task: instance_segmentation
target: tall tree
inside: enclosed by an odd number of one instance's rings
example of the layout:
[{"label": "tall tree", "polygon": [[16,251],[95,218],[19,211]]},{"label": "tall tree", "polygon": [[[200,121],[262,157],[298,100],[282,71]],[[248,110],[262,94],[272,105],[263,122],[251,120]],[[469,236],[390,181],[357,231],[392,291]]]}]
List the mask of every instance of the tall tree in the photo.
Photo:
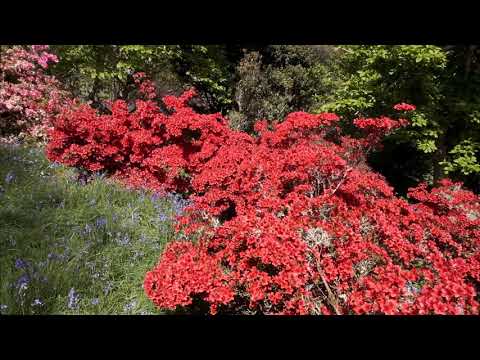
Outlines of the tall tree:
[{"label": "tall tree", "polygon": [[272,45],[255,48],[245,49],[244,54],[237,67],[237,79],[234,96],[235,102],[233,110],[230,114],[234,126],[248,132],[252,132],[254,120],[263,119],[274,121],[282,121],[287,114],[293,111],[310,111],[316,102],[317,97],[324,96],[331,92],[332,82],[328,75],[330,52],[330,47],[313,45]]}]

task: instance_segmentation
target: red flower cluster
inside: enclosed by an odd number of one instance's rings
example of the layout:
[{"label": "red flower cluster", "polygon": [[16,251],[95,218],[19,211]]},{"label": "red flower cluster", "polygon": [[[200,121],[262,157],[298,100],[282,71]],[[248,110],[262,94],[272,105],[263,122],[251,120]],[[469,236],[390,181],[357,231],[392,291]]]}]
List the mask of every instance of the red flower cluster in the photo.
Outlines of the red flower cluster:
[{"label": "red flower cluster", "polygon": [[416,107],[413,105],[405,103],[399,103],[394,106],[394,109],[398,111],[412,111],[416,110]]},{"label": "red flower cluster", "polygon": [[147,100],[152,100],[156,98],[157,96],[156,92],[156,88],[153,82],[147,78],[146,74],[142,72],[138,72],[133,75],[135,84],[138,86],[140,94],[144,96]]},{"label": "red flower cluster", "polygon": [[170,242],[156,267],[146,274],[144,286],[147,296],[160,308],[196,310],[204,304],[211,313],[320,314],[479,314],[478,287],[480,283],[480,202],[477,196],[448,181],[430,192],[424,183],[409,192],[413,204],[397,197],[386,181],[366,165],[365,150],[377,144],[382,135],[406,123],[387,118],[355,120],[355,124],[368,134],[366,138],[358,139],[342,136],[335,114],[292,113],[282,122],[269,129],[265,121],[255,124],[256,137],[229,129],[227,121],[219,115],[199,115],[186,102],[195,94],[190,91],[178,98],[166,97],[163,102],[173,111],[170,115],[163,114],[153,102],[138,101],[136,111],[129,113],[124,102],[115,101],[111,115],[98,115],[88,107],[78,106],[59,117],[48,148],[49,159],[92,170],[104,169],[131,185],[190,193],[193,203],[178,223],[178,230],[193,240]]},{"label": "red flower cluster", "polygon": [[99,115],[89,105],[72,102],[70,107],[66,108],[57,116],[47,149],[47,155],[51,161],[55,161],[90,171],[105,171],[124,180],[131,186],[148,188],[158,190],[173,190],[181,192],[191,192],[190,180],[228,138],[230,130],[220,114],[200,115],[184,104],[194,95],[195,91],[187,91],[181,98],[168,97],[164,99],[166,105],[175,112],[171,115],[163,114],[156,103],[152,101],[137,100],[135,112],[129,112],[126,102],[119,100],[112,103],[111,114]]},{"label": "red flower cluster", "polygon": [[356,127],[363,130],[366,134],[366,136],[363,143],[367,152],[371,149],[381,149],[381,140],[384,136],[401,127],[408,125],[409,121],[405,119],[400,119],[397,121],[387,117],[380,117],[378,118],[363,118],[355,119],[353,122]]}]

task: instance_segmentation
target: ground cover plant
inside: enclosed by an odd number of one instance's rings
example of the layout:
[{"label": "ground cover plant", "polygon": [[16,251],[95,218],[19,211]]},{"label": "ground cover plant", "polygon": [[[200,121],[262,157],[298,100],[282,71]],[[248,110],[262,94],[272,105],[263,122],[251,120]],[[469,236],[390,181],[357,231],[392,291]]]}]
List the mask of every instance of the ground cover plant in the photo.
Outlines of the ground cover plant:
[{"label": "ground cover plant", "polygon": [[97,176],[85,184],[76,171],[47,161],[42,148],[8,145],[0,145],[0,265],[1,273],[0,296],[0,314],[154,314],[159,313],[144,294],[143,281],[145,272],[154,265],[163,246],[174,237],[172,220],[185,206],[183,201],[175,196],[161,197],[150,192],[129,191],[120,185]]}]

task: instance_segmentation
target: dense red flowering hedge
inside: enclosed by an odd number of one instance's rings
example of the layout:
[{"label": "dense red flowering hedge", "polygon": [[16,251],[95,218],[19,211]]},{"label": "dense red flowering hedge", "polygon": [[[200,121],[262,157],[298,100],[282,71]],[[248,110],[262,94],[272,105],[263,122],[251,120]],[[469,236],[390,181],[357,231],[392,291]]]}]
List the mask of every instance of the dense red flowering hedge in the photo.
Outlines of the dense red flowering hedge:
[{"label": "dense red flowering hedge", "polygon": [[423,183],[409,192],[410,202],[398,197],[382,177],[366,165],[365,152],[375,146],[385,134],[407,124],[406,120],[384,118],[355,120],[355,125],[366,133],[364,138],[343,137],[334,114],[291,113],[282,123],[269,127],[265,121],[255,125],[256,137],[229,129],[227,121],[218,114],[199,115],[186,104],[194,94],[191,90],[180,97],[166,97],[163,101],[172,113],[162,113],[153,101],[138,101],[135,112],[129,113],[125,103],[118,101],[113,104],[111,115],[98,115],[89,107],[81,105],[63,113],[58,120],[47,151],[50,159],[93,171],[105,170],[134,186],[189,193],[193,203],[186,215],[179,219],[178,228],[191,241],[177,241],[168,245],[158,264],[146,276],[144,285],[147,296],[160,308],[192,310],[206,305],[209,313],[322,314],[479,314],[480,254],[480,204],[478,196],[447,180],[431,191]]},{"label": "dense red flowering hedge", "polygon": [[135,112],[129,112],[126,102],[121,100],[113,102],[110,115],[99,115],[87,104],[73,104],[70,108],[66,109],[57,117],[54,130],[50,133],[51,139],[47,147],[47,154],[50,159],[90,171],[106,171],[117,177],[124,179],[129,185],[159,190],[191,192],[190,180],[227,140],[231,132],[220,114],[202,115],[196,113],[185,104],[196,93],[192,90],[186,92],[179,98],[168,96],[164,98],[165,105],[174,112],[170,115],[162,113],[158,105],[152,101],[137,100]]}]

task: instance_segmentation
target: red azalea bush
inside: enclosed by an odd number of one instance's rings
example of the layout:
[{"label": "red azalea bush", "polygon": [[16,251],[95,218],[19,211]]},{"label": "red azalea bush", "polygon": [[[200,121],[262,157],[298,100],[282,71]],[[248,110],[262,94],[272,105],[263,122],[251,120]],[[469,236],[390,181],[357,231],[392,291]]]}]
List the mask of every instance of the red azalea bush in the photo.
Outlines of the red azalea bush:
[{"label": "red azalea bush", "polygon": [[189,193],[193,202],[186,215],[179,219],[178,230],[192,240],[170,242],[156,266],[146,276],[144,285],[147,296],[160,308],[208,311],[212,313],[319,314],[479,314],[480,254],[480,204],[478,196],[447,180],[430,192],[424,183],[408,192],[412,203],[398,197],[384,179],[367,167],[365,153],[377,145],[383,135],[407,124],[406,120],[380,119],[358,119],[353,123],[367,135],[360,139],[342,136],[335,114],[292,113],[281,123],[269,128],[265,121],[255,125],[256,137],[229,129],[227,120],[218,115],[199,115],[186,104],[194,94],[191,90],[178,98],[168,96],[163,100],[172,113],[164,114],[153,101],[137,101],[136,111],[129,113],[123,101],[113,103],[111,115],[99,115],[83,104],[60,115],[47,150],[50,159],[93,171],[105,170],[134,186]]},{"label": "red azalea bush", "polygon": [[[196,175],[202,167],[228,139],[231,132],[226,124],[226,120],[219,114],[200,115],[185,104],[196,93],[192,89],[179,97],[168,96],[163,99],[166,106],[173,114],[164,114],[155,102],[150,100],[137,100],[135,111],[130,112],[126,102],[120,99],[112,103],[111,114],[100,115],[87,104],[72,103],[71,107],[64,109],[55,119],[55,127],[50,134],[52,139],[47,146],[47,155],[49,159],[89,171],[105,171],[123,180],[131,186],[170,191],[191,192],[190,179]],[[141,90],[145,90],[147,99],[153,97],[148,84],[141,82]]]},{"label": "red azalea bush", "polygon": [[28,134],[40,139],[45,139],[46,133],[51,126],[52,119],[66,102],[66,93],[60,89],[59,82],[52,76],[47,75],[45,71],[51,63],[58,62],[57,56],[48,52],[48,45],[34,45],[30,47],[16,46],[6,50],[0,60],[0,135],[23,135]]}]

